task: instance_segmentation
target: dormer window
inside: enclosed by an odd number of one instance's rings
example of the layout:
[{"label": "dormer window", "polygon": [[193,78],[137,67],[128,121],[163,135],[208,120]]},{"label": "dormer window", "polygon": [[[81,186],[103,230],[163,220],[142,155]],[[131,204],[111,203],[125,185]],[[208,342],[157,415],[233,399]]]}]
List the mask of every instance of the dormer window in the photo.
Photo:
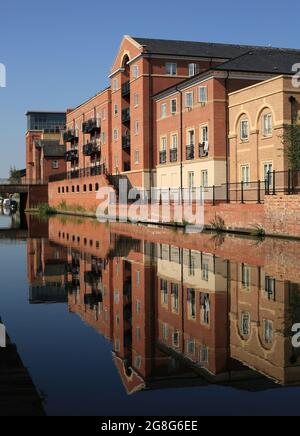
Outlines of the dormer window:
[{"label": "dormer window", "polygon": [[189,73],[189,77],[193,77],[194,76],[198,73],[198,65],[195,63],[191,63],[191,65],[190,63],[188,67]]},{"label": "dormer window", "polygon": [[177,64],[175,63],[166,63],[166,74],[172,76],[176,76],[177,74]]}]

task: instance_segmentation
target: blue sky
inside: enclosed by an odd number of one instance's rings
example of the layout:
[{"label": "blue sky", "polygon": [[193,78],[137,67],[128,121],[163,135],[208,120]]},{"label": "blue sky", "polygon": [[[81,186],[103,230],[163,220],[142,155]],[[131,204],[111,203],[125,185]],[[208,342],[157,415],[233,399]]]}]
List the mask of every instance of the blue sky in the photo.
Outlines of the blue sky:
[{"label": "blue sky", "polygon": [[36,0],[2,0],[0,7],[0,63],[5,63],[7,70],[7,88],[0,88],[0,145],[1,149],[0,170],[0,179],[8,174],[10,166],[25,167],[25,136],[26,125],[25,114],[27,110],[64,110],[69,107],[74,107],[106,86],[108,82],[107,76],[123,35],[219,42],[267,45],[300,48],[299,31],[300,4],[288,0],[278,8],[275,2],[253,0],[247,4],[237,1],[221,1],[201,2],[197,0],[191,0],[185,3],[168,0],[154,0],[147,2],[132,0],[123,1],[115,0],[110,2],[98,0],[81,1],[77,0],[54,0],[43,2]]}]

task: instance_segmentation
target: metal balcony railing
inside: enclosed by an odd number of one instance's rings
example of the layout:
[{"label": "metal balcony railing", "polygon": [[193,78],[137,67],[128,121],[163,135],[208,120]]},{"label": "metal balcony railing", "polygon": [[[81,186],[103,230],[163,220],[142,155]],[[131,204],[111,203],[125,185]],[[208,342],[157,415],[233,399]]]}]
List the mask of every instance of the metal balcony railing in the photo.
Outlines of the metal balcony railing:
[{"label": "metal balcony railing", "polygon": [[170,162],[177,162],[178,158],[178,150],[176,149],[171,149],[170,152]]},{"label": "metal balcony railing", "polygon": [[102,175],[107,175],[107,170],[106,166],[104,164],[96,166],[83,168],[70,171],[54,175],[49,176],[49,182],[54,182],[67,180],[76,179],[87,177],[92,177]]},{"label": "metal balcony railing", "polygon": [[67,129],[63,134],[63,138],[64,142],[75,142],[78,138],[78,134],[76,130],[74,129]]},{"label": "metal balcony railing", "polygon": [[126,108],[122,110],[122,121],[123,123],[127,123],[130,122],[130,108]]},{"label": "metal balcony railing", "polygon": [[191,144],[186,146],[186,160],[193,160],[195,157],[195,148],[194,144]]},{"label": "metal balcony railing", "polygon": [[86,134],[91,134],[95,132],[96,131],[100,131],[101,125],[100,119],[94,118],[92,118],[82,124],[82,132]]},{"label": "metal balcony railing", "polygon": [[167,160],[167,152],[165,151],[161,151],[160,154],[160,164],[165,164]]},{"label": "metal balcony railing", "polygon": [[68,162],[71,162],[78,161],[79,157],[78,155],[78,151],[77,149],[73,149],[66,152],[65,160]]},{"label": "metal balcony railing", "polygon": [[100,152],[100,144],[99,140],[92,140],[83,146],[83,152],[84,156],[92,156]]},{"label": "metal balcony railing", "polygon": [[122,137],[122,146],[123,150],[130,150],[131,144],[130,135],[127,135]]},{"label": "metal balcony railing", "polygon": [[123,84],[122,85],[122,96],[125,97],[130,95],[130,81],[128,81]]},{"label": "metal balcony railing", "polygon": [[199,146],[199,157],[202,158],[207,157],[209,153],[209,148],[208,143],[200,143]]}]

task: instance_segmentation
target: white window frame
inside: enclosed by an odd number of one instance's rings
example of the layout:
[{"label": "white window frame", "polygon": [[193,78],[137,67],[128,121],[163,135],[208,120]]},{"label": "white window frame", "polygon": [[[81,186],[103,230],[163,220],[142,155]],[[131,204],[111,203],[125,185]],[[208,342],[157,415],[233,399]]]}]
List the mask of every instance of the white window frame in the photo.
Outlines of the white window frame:
[{"label": "white window frame", "polygon": [[116,127],[113,132],[113,137],[114,141],[118,141],[119,137],[119,131]]},{"label": "white window frame", "polygon": [[201,173],[201,185],[203,188],[207,188],[208,186],[208,170],[202,170]]},{"label": "white window frame", "polygon": [[161,118],[166,118],[167,116],[167,103],[163,103],[162,105],[161,103]]},{"label": "white window frame", "polygon": [[[240,137],[241,141],[248,141],[249,139],[249,120],[247,119],[242,119],[240,122]],[[247,126],[246,131],[246,135],[244,129],[245,124]]]},{"label": "white window frame", "polygon": [[114,104],[114,115],[115,117],[118,116],[118,104]]},{"label": "white window frame", "polygon": [[[177,112],[177,99],[171,99],[170,104],[170,111],[172,115],[176,114]],[[175,101],[175,109],[174,111],[173,104]]]},{"label": "white window frame", "polygon": [[[248,164],[243,164],[240,166],[241,176],[241,182],[245,183],[244,184],[244,188],[248,188],[250,185],[250,179],[251,181],[250,172],[250,165]],[[248,173],[246,175],[244,172],[244,170],[247,170]],[[247,177],[245,180],[245,174]]]},{"label": "white window frame", "polygon": [[168,141],[168,140],[167,136],[162,136],[160,142],[160,151],[162,152],[167,151]]},{"label": "white window frame", "polygon": [[193,91],[189,91],[185,93],[185,108],[188,109],[192,109],[194,104],[194,95]]},{"label": "white window frame", "polygon": [[139,65],[135,64],[137,65],[133,65],[132,71],[133,69],[132,75],[133,73],[133,78],[136,79],[139,77]]},{"label": "white window frame", "polygon": [[[208,90],[207,86],[199,86],[198,89],[198,99],[199,103],[206,104],[208,100]],[[204,92],[204,96],[203,94]]]},{"label": "white window frame", "polygon": [[139,120],[136,120],[134,124],[134,134],[137,135],[139,134]]},{"label": "white window frame", "polygon": [[135,163],[137,166],[140,162],[139,155],[139,148],[136,148],[135,153]]},{"label": "white window frame", "polygon": [[204,125],[200,126],[200,134],[201,142],[202,144],[207,142],[208,144],[209,140],[209,129],[208,125]]},{"label": "white window frame", "polygon": [[189,77],[194,77],[198,72],[198,64],[194,63],[190,63],[188,66],[188,73]]},{"label": "white window frame", "polygon": [[134,107],[138,107],[139,105],[139,93],[135,93],[134,96]]},{"label": "white window frame", "polygon": [[[171,133],[171,150],[178,150],[178,135],[177,133],[173,133],[172,135]],[[174,142],[175,137],[176,139]]]},{"label": "white window frame", "polygon": [[113,90],[114,92],[118,90],[118,80],[119,79],[115,78],[113,80]]},{"label": "white window frame", "polygon": [[57,160],[53,160],[52,163],[52,169],[55,170],[59,169],[59,161]]},{"label": "white window frame", "polygon": [[263,115],[263,136],[266,137],[271,137],[273,133],[273,118],[272,113],[268,113]]},{"label": "white window frame", "polygon": [[168,62],[165,64],[166,70],[166,74],[169,76],[176,76],[177,74],[177,63],[172,62]]}]

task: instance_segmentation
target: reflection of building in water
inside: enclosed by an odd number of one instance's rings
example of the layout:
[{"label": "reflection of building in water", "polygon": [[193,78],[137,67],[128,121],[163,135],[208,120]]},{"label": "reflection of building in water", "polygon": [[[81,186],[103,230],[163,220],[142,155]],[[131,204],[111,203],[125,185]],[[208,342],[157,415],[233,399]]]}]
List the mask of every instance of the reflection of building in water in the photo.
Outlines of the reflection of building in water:
[{"label": "reflection of building in water", "polygon": [[210,383],[228,384],[237,388],[253,390],[275,387],[276,383],[287,384],[300,382],[299,360],[296,351],[291,348],[291,325],[300,320],[297,301],[299,296],[298,285],[282,281],[282,275],[278,274],[274,259],[268,259],[263,268],[254,265],[256,245],[249,245],[246,255],[248,264],[242,264],[235,259],[242,256],[233,250],[234,240],[229,244],[231,250],[223,250],[222,257],[197,250],[197,243],[188,249],[171,244],[152,243],[111,233],[109,226],[86,222],[74,221],[58,224],[55,218],[49,230],[51,242],[47,245],[46,241],[32,241],[28,254],[31,260],[30,275],[35,278],[35,283],[45,283],[45,278],[51,276],[49,267],[54,261],[57,282],[67,290],[69,309],[113,344],[113,359],[128,393],[133,393],[141,389],[200,385]]},{"label": "reflection of building in water", "polygon": [[29,299],[31,304],[48,303],[67,303],[67,295],[65,279],[66,279],[66,249],[52,244],[45,239],[29,239],[27,245],[28,268],[29,294]]},{"label": "reflection of building in water", "polygon": [[231,308],[230,313],[231,335],[230,341],[231,349],[231,356],[271,378],[282,385],[300,383],[300,352],[292,347],[292,325],[300,321],[300,301],[299,284],[289,282],[268,274],[267,268],[255,267],[248,265],[231,263]]}]

